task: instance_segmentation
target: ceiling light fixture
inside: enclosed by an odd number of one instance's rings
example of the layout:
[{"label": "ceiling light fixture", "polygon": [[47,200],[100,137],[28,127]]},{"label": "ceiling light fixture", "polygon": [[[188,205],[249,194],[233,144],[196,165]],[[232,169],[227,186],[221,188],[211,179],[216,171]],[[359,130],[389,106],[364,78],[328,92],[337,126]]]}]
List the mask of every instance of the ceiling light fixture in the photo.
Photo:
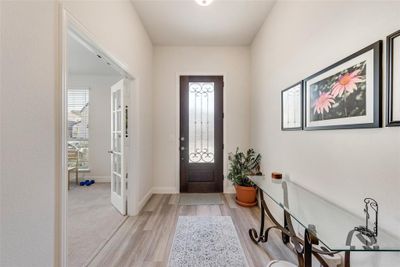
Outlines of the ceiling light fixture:
[{"label": "ceiling light fixture", "polygon": [[202,6],[206,6],[210,5],[213,1],[214,0],[195,0],[198,5]]}]

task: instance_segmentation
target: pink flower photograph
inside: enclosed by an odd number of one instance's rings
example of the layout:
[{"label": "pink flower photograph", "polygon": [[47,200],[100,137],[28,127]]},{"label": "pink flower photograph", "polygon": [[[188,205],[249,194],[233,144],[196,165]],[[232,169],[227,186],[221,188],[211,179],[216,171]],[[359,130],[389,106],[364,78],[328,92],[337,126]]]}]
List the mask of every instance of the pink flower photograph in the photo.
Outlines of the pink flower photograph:
[{"label": "pink flower photograph", "polygon": [[366,113],[366,62],[364,61],[328,77],[315,83],[310,85],[310,116],[310,121],[317,121],[351,117],[364,116]]},{"label": "pink flower photograph", "polygon": [[357,90],[357,83],[363,82],[363,78],[359,75],[361,71],[362,70],[358,69],[350,73],[347,73],[341,76],[340,77],[337,82],[333,85],[331,93],[333,97],[339,96],[340,97],[342,96],[344,92],[352,93],[353,91]]},{"label": "pink flower photograph", "polygon": [[314,113],[323,114],[324,112],[328,113],[330,109],[335,102],[332,95],[329,93],[320,93],[320,95],[318,99],[315,102],[313,106],[314,108]]}]

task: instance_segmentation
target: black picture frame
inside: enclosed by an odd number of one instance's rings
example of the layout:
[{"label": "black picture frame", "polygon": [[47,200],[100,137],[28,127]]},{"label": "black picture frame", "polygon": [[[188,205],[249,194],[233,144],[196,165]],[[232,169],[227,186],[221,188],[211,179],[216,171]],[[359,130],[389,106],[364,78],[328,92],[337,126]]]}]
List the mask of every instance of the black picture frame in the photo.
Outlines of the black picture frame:
[{"label": "black picture frame", "polygon": [[[400,38],[400,30],[391,34],[386,38],[387,56],[387,97],[386,102],[387,100],[386,119],[386,126],[391,127],[400,126],[400,120],[395,120],[393,114],[393,94],[394,90],[393,81],[393,71],[394,57],[394,53],[393,49],[394,39],[399,38]],[[397,89],[400,90],[400,88]]]},{"label": "black picture frame", "polygon": [[[377,128],[382,127],[382,106],[381,108],[382,91],[382,40],[380,40],[370,45],[326,68],[310,76],[304,80],[303,89],[303,101],[304,113],[303,117],[304,119],[303,126],[304,130],[321,130],[344,129],[371,128]],[[308,87],[308,82],[313,79],[325,73],[330,70],[339,66],[359,56],[371,51],[373,51],[373,69],[372,73],[373,81],[373,98],[372,102],[373,108],[372,107],[373,118],[372,122],[368,123],[346,124],[329,125],[319,126],[308,126],[307,119],[309,108],[307,105]]]},{"label": "black picture frame", "polygon": [[[281,130],[284,131],[293,131],[302,130],[303,128],[303,102],[304,104],[303,97],[303,81],[300,81],[285,89],[281,91]],[[298,98],[300,109],[299,107],[300,117],[300,126],[296,127],[285,127],[284,122],[284,111],[285,113],[284,106],[284,94],[288,91],[292,89],[294,89],[299,86],[300,90],[299,99]]]}]

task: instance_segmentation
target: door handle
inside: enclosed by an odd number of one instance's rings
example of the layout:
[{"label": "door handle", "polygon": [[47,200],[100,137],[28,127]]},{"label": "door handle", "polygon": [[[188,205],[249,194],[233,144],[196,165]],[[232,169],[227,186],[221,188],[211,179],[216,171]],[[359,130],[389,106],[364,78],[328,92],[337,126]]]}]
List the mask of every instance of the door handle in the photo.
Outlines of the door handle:
[{"label": "door handle", "polygon": [[111,150],[108,151],[109,154],[113,154],[114,152]]}]

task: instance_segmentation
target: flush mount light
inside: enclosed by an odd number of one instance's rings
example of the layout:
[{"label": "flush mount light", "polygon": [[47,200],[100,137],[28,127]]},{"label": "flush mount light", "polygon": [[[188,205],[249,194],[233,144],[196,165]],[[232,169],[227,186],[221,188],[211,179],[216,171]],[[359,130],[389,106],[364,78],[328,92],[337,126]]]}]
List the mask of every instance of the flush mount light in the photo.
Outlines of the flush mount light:
[{"label": "flush mount light", "polygon": [[197,4],[199,4],[201,6],[206,6],[210,5],[213,1],[214,0],[195,0]]}]

